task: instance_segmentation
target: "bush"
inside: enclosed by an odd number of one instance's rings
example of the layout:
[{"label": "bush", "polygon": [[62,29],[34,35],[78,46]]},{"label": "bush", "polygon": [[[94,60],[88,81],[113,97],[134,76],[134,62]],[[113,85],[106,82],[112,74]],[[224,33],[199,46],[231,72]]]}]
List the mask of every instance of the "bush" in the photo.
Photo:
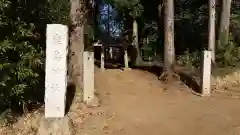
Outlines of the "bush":
[{"label": "bush", "polygon": [[[32,2],[27,2],[23,3],[23,1],[13,2],[6,0],[0,1],[0,27],[1,31],[0,44],[0,84],[0,96],[2,100],[0,104],[1,105],[6,109],[8,108],[15,111],[23,111],[26,107],[29,104],[37,102],[38,98],[35,98],[37,90],[40,89],[39,85],[42,80],[43,82],[43,71],[42,69],[44,61],[44,45],[42,44],[45,38],[39,35],[44,35],[42,30],[37,29],[36,26],[42,26],[43,24],[39,25],[38,23],[45,20],[36,19],[41,9],[38,7],[34,7],[30,8],[29,5]],[[37,11],[35,13],[31,13],[29,10]],[[29,16],[36,15],[35,18]]]},{"label": "bush", "polygon": [[199,51],[198,51],[191,53],[187,50],[188,51],[185,51],[183,55],[181,55],[177,56],[177,63],[181,65],[183,65],[190,68],[195,67],[199,67],[200,65],[200,55],[201,55]]},{"label": "bush", "polygon": [[223,46],[218,46],[218,49],[216,53],[216,62],[221,66],[233,66],[236,61],[237,59],[238,61],[237,52],[237,45],[234,41],[232,36],[230,33],[229,38],[229,43],[227,45]]},{"label": "bush", "polygon": [[46,40],[45,35],[46,23],[59,23],[68,24],[68,18],[69,8],[68,1],[60,1],[56,2],[52,0],[49,1],[45,0],[0,0],[0,32],[1,30],[0,39],[0,95],[0,117],[5,116],[10,112],[20,112],[20,114],[30,107],[30,105],[38,103],[43,103],[44,95],[44,78],[45,44]]}]

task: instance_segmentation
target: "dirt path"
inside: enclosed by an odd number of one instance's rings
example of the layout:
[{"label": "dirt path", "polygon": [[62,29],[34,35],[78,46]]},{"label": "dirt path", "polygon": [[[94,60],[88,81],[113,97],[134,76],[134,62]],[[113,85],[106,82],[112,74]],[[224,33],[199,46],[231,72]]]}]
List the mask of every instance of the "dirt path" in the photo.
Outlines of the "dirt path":
[{"label": "dirt path", "polygon": [[101,107],[97,109],[102,111],[102,115],[93,115],[86,120],[82,134],[97,135],[178,135],[240,135],[240,105],[239,107],[240,100],[230,98],[220,94],[215,93],[214,95],[209,98],[204,98],[196,96],[188,92],[186,87],[182,86],[177,83],[173,83],[166,89],[164,89],[165,85],[157,80],[156,76],[146,72],[137,70],[124,71],[118,70],[108,70],[101,72],[97,70],[96,73],[96,86],[97,92],[101,101]]},{"label": "dirt path", "polygon": [[[159,81],[156,76],[150,73],[138,70],[123,71],[115,69],[109,70],[102,72],[96,69],[95,74],[96,92],[101,102],[101,106],[96,108],[88,108],[85,104],[81,103],[78,95],[82,93],[76,93],[74,101],[69,113],[67,114],[73,123],[71,124],[75,135],[240,135],[240,100],[229,96],[224,92],[215,93],[210,97],[199,97],[190,93],[188,88],[178,82],[173,82],[169,84],[164,84]],[[43,117],[43,111],[40,109],[33,113],[28,113],[25,117],[21,117],[17,123],[10,126],[0,126],[0,135],[6,135],[18,134],[21,135],[36,135],[39,127],[38,123],[41,117]],[[239,86],[234,86],[235,93],[239,93]],[[233,89],[233,86],[227,88]]]}]

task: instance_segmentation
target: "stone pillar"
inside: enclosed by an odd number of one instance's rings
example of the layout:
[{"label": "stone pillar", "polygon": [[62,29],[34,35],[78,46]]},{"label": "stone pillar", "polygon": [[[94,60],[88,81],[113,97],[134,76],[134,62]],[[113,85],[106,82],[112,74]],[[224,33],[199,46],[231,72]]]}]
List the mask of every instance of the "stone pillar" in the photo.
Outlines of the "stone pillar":
[{"label": "stone pillar", "polygon": [[46,67],[45,72],[46,70],[45,81],[45,117],[48,118],[55,118],[64,117],[65,113],[65,103],[67,83],[67,57],[68,35],[68,27],[64,25],[58,24],[49,24],[47,25],[46,52]]},{"label": "stone pillar", "polygon": [[201,92],[202,96],[209,96],[211,93],[211,51],[204,51],[202,52],[201,67],[201,78],[200,82]]},{"label": "stone pillar", "polygon": [[84,71],[83,78],[84,76],[83,82],[84,82],[83,86],[84,102],[86,102],[87,103],[92,101],[94,97],[94,52],[86,51],[84,51],[83,56],[84,67]]},{"label": "stone pillar", "polygon": [[105,49],[103,45],[101,47],[101,70],[105,70],[105,57],[104,59]]},{"label": "stone pillar", "polygon": [[127,50],[128,49],[124,48],[124,60],[125,70],[128,69],[129,69],[128,59],[128,55]]},{"label": "stone pillar", "polygon": [[45,78],[45,117],[42,117],[39,124],[38,135],[72,135],[72,130],[71,121],[65,114],[65,107],[67,83],[67,57],[68,35],[68,27],[64,25],[58,24],[47,24],[46,41],[46,60],[45,73],[46,71]]}]

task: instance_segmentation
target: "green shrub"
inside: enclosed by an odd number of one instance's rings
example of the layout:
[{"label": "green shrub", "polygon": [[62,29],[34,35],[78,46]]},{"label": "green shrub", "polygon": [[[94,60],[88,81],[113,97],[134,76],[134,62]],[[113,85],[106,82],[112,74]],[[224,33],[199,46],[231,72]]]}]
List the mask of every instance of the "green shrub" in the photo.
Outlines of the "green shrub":
[{"label": "green shrub", "polygon": [[[2,0],[0,3],[0,66],[0,107],[2,112],[7,111],[22,112],[29,106],[27,105],[38,103],[39,101],[43,101],[43,96],[39,94],[44,86],[40,83],[44,82],[44,73],[43,68],[44,64],[45,44],[45,22],[44,18],[41,18],[44,12],[44,4],[40,0],[35,1],[36,6],[30,1],[19,0],[19,1]],[[0,116],[5,116],[4,113]]]},{"label": "green shrub", "polygon": [[200,65],[200,55],[201,55],[199,51],[198,51],[191,53],[187,50],[188,51],[185,51],[183,55],[181,55],[177,56],[177,63],[181,65],[183,65],[190,68],[195,67],[199,67]]},{"label": "green shrub", "polygon": [[237,54],[237,45],[234,41],[232,36],[230,33],[229,38],[229,43],[227,45],[223,46],[218,46],[218,48],[216,54],[216,62],[221,66],[233,66],[236,61],[237,59],[238,61]]}]

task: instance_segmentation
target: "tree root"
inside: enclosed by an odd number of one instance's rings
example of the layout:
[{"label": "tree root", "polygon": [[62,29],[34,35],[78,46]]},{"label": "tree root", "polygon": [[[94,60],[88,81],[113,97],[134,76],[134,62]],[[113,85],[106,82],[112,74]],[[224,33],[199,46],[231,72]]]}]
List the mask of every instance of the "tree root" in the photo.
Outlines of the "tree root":
[{"label": "tree root", "polygon": [[158,79],[166,83],[170,82],[179,81],[180,79],[179,75],[175,72],[173,71],[164,71],[159,77]]}]

